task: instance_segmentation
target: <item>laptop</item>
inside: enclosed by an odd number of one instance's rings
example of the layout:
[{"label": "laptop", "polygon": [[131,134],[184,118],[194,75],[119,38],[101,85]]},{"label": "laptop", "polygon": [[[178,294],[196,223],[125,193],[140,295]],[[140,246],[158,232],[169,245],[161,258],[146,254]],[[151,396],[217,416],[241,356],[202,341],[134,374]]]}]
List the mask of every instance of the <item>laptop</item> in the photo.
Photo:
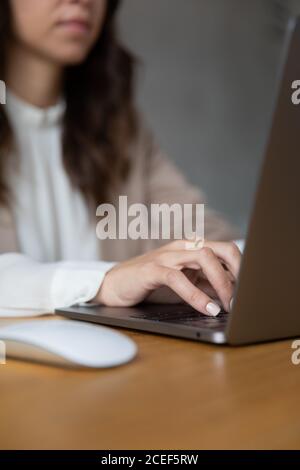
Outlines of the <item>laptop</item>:
[{"label": "laptop", "polygon": [[284,53],[284,63],[281,70],[281,79],[269,137],[250,222],[238,281],[236,287],[233,306],[230,314],[222,313],[216,318],[204,316],[187,305],[165,305],[143,304],[129,308],[114,308],[102,306],[75,306],[70,308],[57,310],[58,314],[72,319],[166,335],[218,344],[241,345],[300,336],[300,304],[298,298],[300,287],[300,105],[296,99],[297,82],[300,78],[300,19],[290,21]]}]

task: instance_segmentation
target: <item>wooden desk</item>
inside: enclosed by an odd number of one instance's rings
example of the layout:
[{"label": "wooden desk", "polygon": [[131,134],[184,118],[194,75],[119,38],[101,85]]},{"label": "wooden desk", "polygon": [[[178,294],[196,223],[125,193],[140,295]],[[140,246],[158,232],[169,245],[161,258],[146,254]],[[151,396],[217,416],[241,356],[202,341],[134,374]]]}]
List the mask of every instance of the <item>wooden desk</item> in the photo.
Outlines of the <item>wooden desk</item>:
[{"label": "wooden desk", "polygon": [[236,349],[219,347],[145,334],[129,333],[139,345],[139,354],[136,360],[130,364],[116,369],[97,371],[73,371],[9,360],[7,366],[0,366],[0,448],[5,449],[140,449],[144,449],[285,448],[300,448],[300,367],[291,364],[291,341],[287,341]]}]

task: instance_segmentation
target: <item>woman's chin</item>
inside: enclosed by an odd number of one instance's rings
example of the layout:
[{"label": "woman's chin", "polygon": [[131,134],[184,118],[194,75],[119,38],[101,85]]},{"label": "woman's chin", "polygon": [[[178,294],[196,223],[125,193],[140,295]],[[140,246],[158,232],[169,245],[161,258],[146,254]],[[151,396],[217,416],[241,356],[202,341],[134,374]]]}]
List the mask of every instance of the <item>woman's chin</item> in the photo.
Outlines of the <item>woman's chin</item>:
[{"label": "woman's chin", "polygon": [[81,50],[75,49],[74,50],[62,51],[60,51],[60,54],[53,59],[59,63],[59,64],[64,66],[77,65],[83,62],[87,58],[89,51],[80,49]]}]

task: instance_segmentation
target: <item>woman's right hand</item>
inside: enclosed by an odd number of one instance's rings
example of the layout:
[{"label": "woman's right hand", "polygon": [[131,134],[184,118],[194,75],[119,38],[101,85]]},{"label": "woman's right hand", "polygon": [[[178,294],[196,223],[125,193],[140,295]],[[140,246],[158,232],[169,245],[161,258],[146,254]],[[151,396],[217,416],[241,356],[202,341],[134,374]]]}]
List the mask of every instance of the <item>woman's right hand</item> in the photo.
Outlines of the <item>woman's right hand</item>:
[{"label": "woman's right hand", "polygon": [[241,254],[234,242],[213,242],[205,241],[200,248],[195,248],[194,244],[189,241],[181,240],[173,242],[155,250],[117,265],[106,274],[95,301],[107,306],[120,307],[127,307],[135,305],[148,298],[150,294],[162,287],[169,287],[178,297],[198,311],[209,316],[217,316],[221,308],[207,293],[215,292],[225,311],[230,311],[230,306],[234,291],[234,286],[238,276],[241,259]]}]

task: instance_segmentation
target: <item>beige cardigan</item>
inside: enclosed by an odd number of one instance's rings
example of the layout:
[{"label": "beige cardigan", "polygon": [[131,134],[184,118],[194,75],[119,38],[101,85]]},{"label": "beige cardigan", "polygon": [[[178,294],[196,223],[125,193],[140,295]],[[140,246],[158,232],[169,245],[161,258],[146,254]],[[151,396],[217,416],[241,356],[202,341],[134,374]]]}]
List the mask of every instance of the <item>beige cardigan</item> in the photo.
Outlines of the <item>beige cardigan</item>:
[{"label": "beige cardigan", "polygon": [[[121,185],[118,192],[114,196],[115,204],[118,200],[119,195],[124,195],[128,197],[128,204],[139,203],[149,204],[154,203],[158,204],[165,203],[169,204],[178,203],[184,204],[189,203],[205,203],[203,194],[197,189],[189,184],[178,170],[159,149],[148,131],[142,128],[131,150],[132,166],[129,177],[126,182]],[[163,241],[133,240],[101,240],[101,260],[106,261],[121,261],[133,257],[167,242]],[[20,252],[16,230],[13,218],[10,209],[0,208],[0,254],[12,252]],[[237,238],[239,234],[217,214],[205,207],[205,238],[212,240],[228,240]]]}]

